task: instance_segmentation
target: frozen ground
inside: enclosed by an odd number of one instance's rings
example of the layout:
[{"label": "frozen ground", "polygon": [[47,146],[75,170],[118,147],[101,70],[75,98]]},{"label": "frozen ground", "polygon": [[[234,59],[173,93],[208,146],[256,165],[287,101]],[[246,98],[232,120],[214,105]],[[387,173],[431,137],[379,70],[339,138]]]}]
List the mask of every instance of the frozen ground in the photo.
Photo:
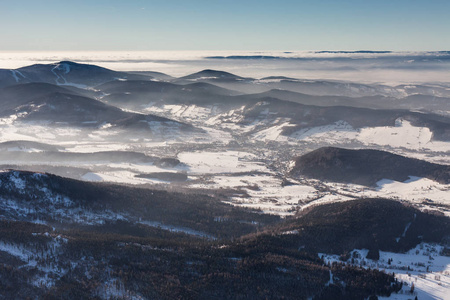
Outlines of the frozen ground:
[{"label": "frozen ground", "polygon": [[285,215],[291,214],[295,212],[295,208],[316,199],[320,198],[321,193],[311,186],[299,184],[283,186],[282,180],[271,173],[264,173],[260,174],[244,175],[233,174],[213,176],[208,177],[201,183],[193,183],[189,188],[210,189],[231,189],[235,191],[229,202],[235,205],[259,209],[266,213]]}]

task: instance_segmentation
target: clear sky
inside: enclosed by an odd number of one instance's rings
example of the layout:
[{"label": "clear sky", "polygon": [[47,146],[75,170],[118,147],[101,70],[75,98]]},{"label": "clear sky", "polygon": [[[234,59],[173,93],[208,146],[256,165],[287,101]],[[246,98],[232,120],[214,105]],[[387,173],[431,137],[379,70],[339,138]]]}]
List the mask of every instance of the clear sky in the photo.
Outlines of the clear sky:
[{"label": "clear sky", "polygon": [[85,0],[0,0],[0,51],[123,50],[279,50],[287,51],[304,50],[450,50],[450,0],[291,0],[239,0]]}]

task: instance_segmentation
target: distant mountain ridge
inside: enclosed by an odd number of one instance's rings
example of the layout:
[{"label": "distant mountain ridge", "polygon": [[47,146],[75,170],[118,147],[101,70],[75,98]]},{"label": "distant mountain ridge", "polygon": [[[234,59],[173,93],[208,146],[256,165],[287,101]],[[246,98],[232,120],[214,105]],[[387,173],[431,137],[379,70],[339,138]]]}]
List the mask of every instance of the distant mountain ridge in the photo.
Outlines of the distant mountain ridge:
[{"label": "distant mountain ridge", "polygon": [[210,80],[210,79],[215,80],[221,80],[225,81],[230,80],[234,81],[235,80],[243,80],[247,78],[245,78],[228,72],[215,70],[207,69],[199,72],[178,78],[178,80],[199,80],[203,79]]},{"label": "distant mountain ridge", "polygon": [[76,90],[68,89],[64,87],[46,83],[30,83],[28,84],[17,85],[6,87],[0,90],[0,116],[7,118],[13,116],[15,122],[32,121],[43,122],[51,125],[56,123],[60,126],[70,126],[88,128],[99,128],[105,125],[122,128],[142,130],[150,132],[156,127],[162,126],[180,131],[201,132],[191,125],[170,119],[150,114],[143,114],[125,111],[119,108],[85,96],[79,94]]},{"label": "distant mountain ridge", "polygon": [[77,63],[69,61],[61,61],[61,62],[50,64],[37,64],[20,68],[13,70],[0,69],[0,87],[16,84],[37,82],[80,87],[91,87],[106,82],[119,79],[144,79],[149,80],[153,78],[152,76],[143,74],[134,74],[115,71],[94,65]]}]

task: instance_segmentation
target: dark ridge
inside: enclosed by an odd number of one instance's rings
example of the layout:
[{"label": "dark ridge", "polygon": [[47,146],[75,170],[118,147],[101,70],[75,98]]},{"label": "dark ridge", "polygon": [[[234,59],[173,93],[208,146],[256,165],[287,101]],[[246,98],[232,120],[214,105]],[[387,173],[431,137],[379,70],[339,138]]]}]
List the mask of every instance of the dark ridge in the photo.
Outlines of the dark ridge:
[{"label": "dark ridge", "polygon": [[403,252],[411,249],[421,242],[444,242],[450,235],[450,219],[442,215],[424,212],[406,204],[397,201],[384,199],[359,199],[314,206],[298,213],[296,217],[275,225],[259,235],[252,234],[244,239],[244,245],[253,244],[257,239],[260,244],[270,247],[277,246],[281,249],[297,249],[301,248],[307,251],[338,254],[339,255],[347,253],[355,249],[368,249],[398,252]]},{"label": "dark ridge", "polygon": [[138,97],[143,97],[147,94],[160,94],[162,98],[177,92],[181,97],[184,94],[193,93],[201,95],[201,94],[226,95],[226,96],[239,94],[238,92],[220,87],[206,82],[190,82],[186,84],[176,84],[167,82],[147,81],[141,81],[129,80],[127,81],[113,81],[97,86],[96,88],[106,93],[114,95],[115,94],[119,94],[123,96],[138,95]]},{"label": "dark ridge", "polygon": [[107,82],[100,85],[96,86],[96,88],[106,93],[122,93],[126,92],[135,93],[164,92],[168,92],[179,87],[176,85],[171,83],[145,80],[128,80],[124,81],[118,80]]},{"label": "dark ridge", "polygon": [[39,96],[56,92],[66,93],[70,93],[71,90],[64,86],[59,86],[54,84],[41,82],[34,82],[30,83],[18,84],[2,88],[0,94],[2,98],[6,96],[12,96],[30,99],[31,98],[35,98]]},{"label": "dark ridge", "polygon": [[[316,299],[339,299],[354,300],[365,299],[374,294],[387,296],[401,288],[392,275],[374,270],[339,265],[327,266],[317,256],[296,250],[277,253],[277,249],[266,247],[253,256],[261,245],[257,244],[247,252],[227,243],[213,244],[181,234],[143,225],[131,224],[120,220],[99,225],[78,228],[56,229],[51,226],[8,220],[0,220],[0,235],[3,241],[28,250],[39,258],[38,267],[49,265],[57,269],[67,268],[63,276],[51,277],[56,284],[51,288],[37,287],[32,279],[47,275],[36,267],[27,266],[27,261],[13,260],[0,254],[6,264],[0,264],[0,274],[2,286],[2,295],[7,299],[24,299],[31,295],[40,299],[95,299],[109,291],[117,292],[116,285],[126,291],[123,298],[165,299]],[[329,285],[330,273],[339,278],[339,285]],[[54,240],[59,241],[61,246],[46,256],[47,249],[53,250]],[[111,281],[113,286],[107,290]]]},{"label": "dark ridge", "polygon": [[66,88],[47,83],[27,83],[25,84],[20,84],[6,87],[0,90],[0,113],[6,112],[10,113],[17,108],[23,105],[29,104],[36,100],[38,102],[44,98],[49,97],[53,94],[63,94],[69,96],[81,96],[80,94],[72,90],[66,89]]},{"label": "dark ridge", "polygon": [[152,71],[129,71],[128,73],[130,74],[143,75],[151,77],[155,79],[156,80],[161,80],[166,81],[174,79],[174,77],[164,73]]},{"label": "dark ridge", "polygon": [[94,65],[77,63],[70,61],[62,61],[57,63],[47,64],[37,64],[20,68],[16,70],[23,75],[19,83],[26,82],[43,82],[61,85],[72,84],[86,86],[94,86],[117,78],[130,79],[149,79],[154,78],[149,76],[136,74],[130,74],[123,72],[114,71],[109,69]]},{"label": "dark ridge", "polygon": [[[9,169],[14,170],[19,170],[31,172],[36,173],[48,173],[63,177],[72,179],[81,180],[84,175],[92,171],[91,169],[80,167],[74,167],[66,166],[38,164],[38,163],[31,165],[16,164],[16,163],[12,161],[8,164],[0,165],[0,170],[5,170]],[[29,159],[29,157],[25,156],[23,158],[24,160]]]},{"label": "dark ridge", "polygon": [[179,78],[180,79],[198,79],[204,77],[216,77],[213,79],[233,80],[242,79],[246,79],[228,72],[215,70],[206,69],[199,72],[195,73]]},{"label": "dark ridge", "polygon": [[[31,253],[36,265],[29,266],[27,260],[13,259],[0,250],[0,280],[3,288],[1,293],[6,299],[25,298],[31,294],[38,298],[61,299],[82,299],[99,298],[99,293],[106,290],[105,283],[113,284],[112,291],[118,286],[126,292],[125,296],[142,297],[149,299],[230,299],[244,299],[354,299],[365,299],[374,294],[387,296],[401,287],[390,274],[357,267],[336,265],[328,266],[314,253],[300,247],[302,241],[296,236],[279,234],[275,231],[255,234],[266,226],[278,223],[281,218],[262,214],[225,204],[214,198],[198,194],[184,194],[106,184],[87,183],[63,178],[47,174],[10,171],[0,173],[0,197],[8,200],[8,205],[0,206],[0,238],[4,243],[14,245]],[[45,277],[42,266],[49,266],[58,270],[65,269],[65,274],[51,273],[54,284],[50,289],[35,286],[33,279]],[[215,241],[165,229],[170,225],[206,232],[220,239]],[[100,219],[94,224],[87,223],[73,224],[73,218],[64,216],[72,210],[76,213],[73,217],[96,216]],[[339,284],[329,289],[330,272],[339,278]],[[237,238],[240,234],[256,233],[243,240]],[[102,220],[117,213],[119,217]],[[37,220],[45,225],[31,223]],[[17,211],[18,206],[26,209]]]},{"label": "dark ridge", "polygon": [[165,181],[174,182],[182,182],[187,181],[188,177],[186,173],[165,172],[153,172],[155,173],[151,173],[135,175],[135,177],[140,178],[153,179]]},{"label": "dark ridge", "polygon": [[6,69],[0,69],[0,88],[12,85],[16,85],[20,82],[26,82],[26,79],[15,71],[16,70]]},{"label": "dark ridge", "polygon": [[245,56],[239,55],[236,55],[232,56],[214,56],[204,57],[207,59],[284,59],[285,57],[272,56],[260,55]]},{"label": "dark ridge", "polygon": [[410,178],[409,176],[424,177],[447,185],[450,181],[450,166],[435,164],[420,160],[406,157],[379,150],[353,150],[330,147],[324,147],[306,154],[295,159],[295,167],[289,172],[293,176],[304,176],[312,178],[334,182],[351,183],[369,186],[375,186],[377,182],[383,179],[388,179],[398,181],[404,181]]},{"label": "dark ridge", "polygon": [[228,96],[233,95],[231,96],[242,94],[236,91],[224,88],[205,82],[193,82],[195,83],[190,83],[182,86],[183,90],[187,88],[188,88],[193,92],[202,92],[210,94],[224,96]]},{"label": "dark ridge", "polygon": [[[232,55],[230,56],[208,56],[204,58],[209,59],[218,59],[251,60],[265,60],[263,59],[273,60],[277,59],[284,60],[290,60],[294,59],[295,60],[310,59],[312,58],[294,57],[277,56],[265,55]],[[377,51],[361,50],[359,51],[317,51],[312,53],[321,54],[327,54],[325,53],[334,54],[385,54],[392,53],[392,51]],[[284,52],[288,54],[292,52]]]},{"label": "dark ridge", "polygon": [[13,110],[23,105],[27,105],[31,103],[42,101],[45,97],[49,97],[53,94],[63,94],[69,96],[78,96],[91,99],[93,101],[97,101],[92,98],[95,97],[96,93],[92,91],[79,89],[71,86],[59,86],[54,84],[39,82],[35,82],[33,83],[27,83],[8,86],[0,89],[0,112],[7,110]]},{"label": "dark ridge", "polygon": [[57,151],[62,150],[65,148],[61,146],[47,144],[38,142],[22,140],[17,140],[15,141],[11,141],[1,142],[0,145],[0,149],[5,150],[12,148],[27,149],[32,148],[37,149],[43,151]]},{"label": "dark ridge", "polygon": [[142,153],[127,151],[102,151],[90,153],[66,152],[48,148],[48,151],[38,152],[33,152],[29,153],[21,151],[6,151],[2,153],[2,159],[12,162],[12,161],[25,163],[28,161],[39,162],[43,163],[48,161],[62,163],[70,161],[71,162],[103,162],[118,163],[122,162],[131,163],[153,163],[154,161],[159,159]]},{"label": "dark ridge", "polygon": [[[89,212],[100,214],[98,218],[108,220],[108,215],[107,211],[125,216],[129,222],[147,221],[188,228],[207,233],[219,238],[228,238],[256,231],[257,227],[255,224],[265,224],[278,221],[280,217],[258,214],[251,210],[236,208],[211,197],[199,194],[186,194],[142,188],[130,187],[122,185],[79,181],[48,174],[23,171],[9,170],[0,173],[0,198],[14,201],[22,207],[32,208],[28,214],[23,214],[7,207],[0,206],[0,214],[14,220],[25,220],[30,221],[37,218],[61,228],[61,223],[71,224],[69,211],[81,209],[80,213]],[[215,222],[217,216],[230,219],[230,222]],[[69,203],[60,199],[70,199]],[[65,213],[61,214],[60,209]]]},{"label": "dark ridge", "polygon": [[[362,108],[381,109],[393,110],[394,109],[417,110],[425,112],[444,111],[450,110],[450,99],[445,97],[441,97],[429,95],[417,94],[404,97],[400,100],[393,97],[388,97],[379,95],[355,97],[343,96],[319,95],[311,95],[311,94],[295,92],[281,89],[272,89],[262,93],[245,95],[248,97],[258,98],[265,97],[273,97],[278,99],[307,105],[330,106],[349,106]],[[282,80],[282,82],[286,82],[288,80]]]},{"label": "dark ridge", "polygon": [[48,121],[55,124],[84,127],[98,127],[105,123],[127,128],[131,128],[147,130],[151,129],[147,122],[163,122],[167,125],[174,124],[180,125],[180,129],[194,129],[193,126],[182,123],[166,118],[149,114],[146,115],[123,111],[119,108],[99,101],[94,99],[78,95],[58,86],[49,84],[36,83],[9,87],[3,89],[0,93],[0,115],[7,116],[21,112],[28,112],[17,120]]},{"label": "dark ridge", "polygon": [[104,102],[120,107],[133,110],[140,110],[150,104],[154,106],[172,104],[193,105],[206,105],[215,104],[229,106],[233,105],[231,102],[241,103],[241,99],[234,99],[232,96],[240,95],[240,92],[220,87],[210,83],[200,81],[198,82],[187,80],[181,84],[177,84],[165,82],[139,81],[133,81],[118,81],[110,82],[96,87],[107,95],[100,99]]},{"label": "dark ridge", "polygon": [[270,79],[277,80],[285,80],[298,81],[299,79],[283,76],[270,76],[262,78],[259,80],[272,80]]},{"label": "dark ridge", "polygon": [[392,53],[392,51],[378,51],[364,50],[360,50],[358,51],[317,51],[313,53],[317,53],[319,54],[324,53],[328,53],[333,54],[331,53],[340,54],[381,54]]}]

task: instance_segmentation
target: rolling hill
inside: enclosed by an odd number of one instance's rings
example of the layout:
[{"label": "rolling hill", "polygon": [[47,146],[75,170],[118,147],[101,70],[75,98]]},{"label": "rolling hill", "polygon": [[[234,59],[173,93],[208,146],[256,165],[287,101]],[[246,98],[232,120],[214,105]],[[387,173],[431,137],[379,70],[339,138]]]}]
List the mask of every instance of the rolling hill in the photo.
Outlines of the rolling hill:
[{"label": "rolling hill", "polygon": [[334,182],[352,183],[370,186],[373,186],[382,179],[389,179],[397,181],[405,181],[411,176],[428,178],[435,181],[448,184],[450,181],[450,166],[435,164],[420,160],[402,156],[383,151],[366,149],[356,150],[328,147],[324,147],[301,156],[295,159],[295,165],[289,173],[294,176],[304,176],[316,179]]}]

